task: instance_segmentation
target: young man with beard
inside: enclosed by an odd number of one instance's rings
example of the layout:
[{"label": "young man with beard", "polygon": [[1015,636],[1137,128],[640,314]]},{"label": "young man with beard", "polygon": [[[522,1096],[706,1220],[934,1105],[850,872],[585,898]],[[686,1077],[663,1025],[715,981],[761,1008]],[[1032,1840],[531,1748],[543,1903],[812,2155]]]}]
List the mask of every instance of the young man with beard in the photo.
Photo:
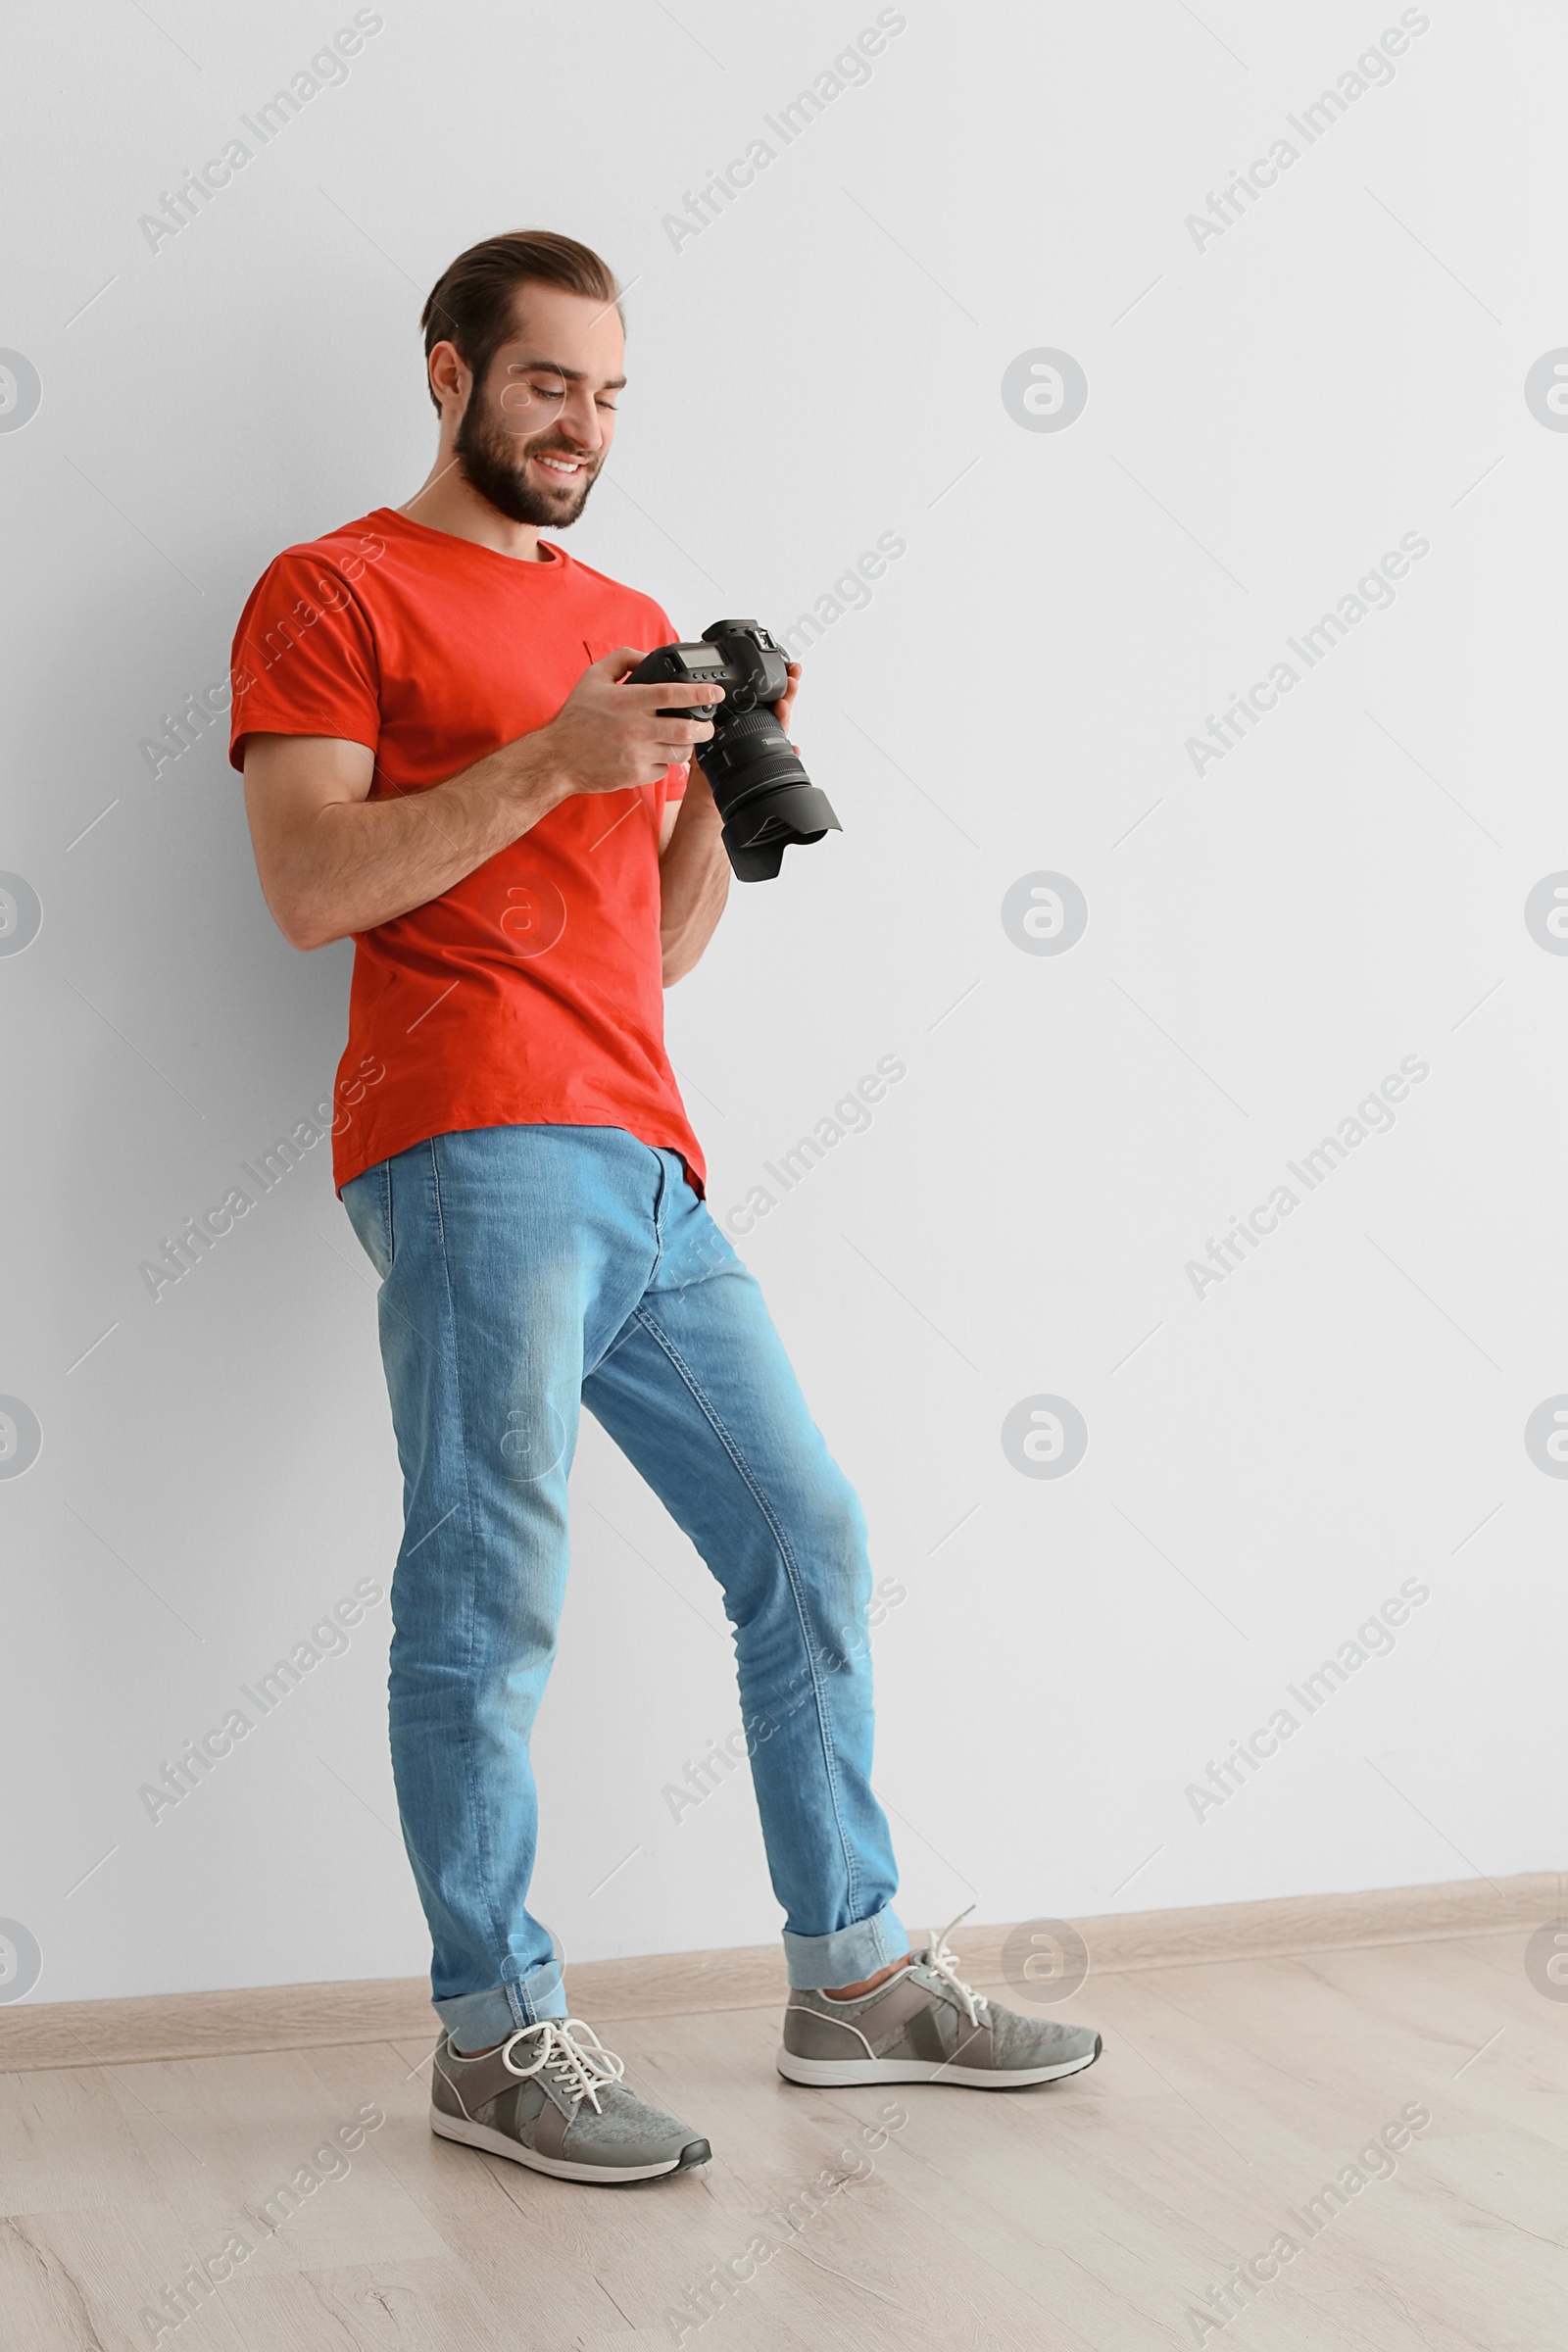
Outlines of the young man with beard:
[{"label": "young man with beard", "polygon": [[859,1505],[810,1418],[759,1290],[703,1204],[703,1158],[662,1046],[662,991],[696,964],[724,907],[729,877],[716,808],[692,755],[712,725],[659,713],[669,688],[623,683],[642,653],[678,635],[660,607],[540,538],[575,520],[608,455],[625,373],[617,286],[603,261],[568,238],[530,231],[487,239],[450,266],[424,309],[428,386],[441,422],[436,461],[417,494],[277,558],[249,599],[235,641],[232,760],[241,768],[262,888],[279,928],[301,950],[353,935],[356,951],[335,1139],[335,1183],[380,1278],[380,1341],[405,1482],[406,1533],[393,1583],[390,1735],[404,1836],[433,1938],[433,2000],[445,2032],[434,2061],[431,2121],[438,2133],[567,2179],[629,2183],[706,2161],[708,2141],[624,2087],[621,2064],[567,2008],[550,1933],[526,1908],[537,1828],[528,1740],[553,1654],[567,1564],[567,1476],[585,1404],[667,1506],[719,1580],[734,1634],[743,1715],[792,1987],[779,2071],[808,2084],[939,2080],[990,2087],[1050,2080],[1092,2063],[1099,2037],[1077,2027],[1026,2021],[967,1990],[942,1936],[912,1952],[892,1907],[896,1877],[888,1828],[870,1788],[872,1705],[864,1628],[870,1578]]}]

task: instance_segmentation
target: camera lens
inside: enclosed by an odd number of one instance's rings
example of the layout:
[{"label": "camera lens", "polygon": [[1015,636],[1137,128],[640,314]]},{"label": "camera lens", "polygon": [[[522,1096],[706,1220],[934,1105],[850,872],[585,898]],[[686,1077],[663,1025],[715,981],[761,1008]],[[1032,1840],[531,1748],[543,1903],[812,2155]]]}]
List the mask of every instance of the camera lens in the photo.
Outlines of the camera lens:
[{"label": "camera lens", "polygon": [[773,879],[779,871],[785,847],[819,841],[828,830],[842,829],[826,796],[814,787],[772,710],[760,708],[731,710],[727,703],[715,713],[713,738],[697,748],[699,760],[724,821],[722,839],[738,880]]}]

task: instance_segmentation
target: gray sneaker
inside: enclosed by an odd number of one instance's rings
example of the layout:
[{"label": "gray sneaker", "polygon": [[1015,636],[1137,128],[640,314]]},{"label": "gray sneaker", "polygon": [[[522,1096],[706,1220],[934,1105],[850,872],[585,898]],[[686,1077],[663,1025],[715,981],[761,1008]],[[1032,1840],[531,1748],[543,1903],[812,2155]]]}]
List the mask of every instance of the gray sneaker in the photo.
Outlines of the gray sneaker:
[{"label": "gray sneaker", "polygon": [[604,2049],[593,2030],[576,2019],[552,2019],[521,2029],[491,2053],[465,2058],[445,2035],[434,2053],[430,2120],[434,2132],[560,2179],[605,2184],[630,2184],[681,2171],[710,2160],[710,2144],[686,2126],[636,2097],[622,2085],[623,2060]]},{"label": "gray sneaker", "polygon": [[821,2087],[936,2082],[990,2090],[1050,2082],[1084,2070],[1101,2054],[1102,2038],[1094,2030],[1059,2021],[1030,2020],[972,1990],[956,1975],[956,1956],[947,1944],[948,1929],[876,1990],[853,2000],[830,1999],[818,1990],[793,1990],[786,2014],[777,2071],[792,2082]]}]

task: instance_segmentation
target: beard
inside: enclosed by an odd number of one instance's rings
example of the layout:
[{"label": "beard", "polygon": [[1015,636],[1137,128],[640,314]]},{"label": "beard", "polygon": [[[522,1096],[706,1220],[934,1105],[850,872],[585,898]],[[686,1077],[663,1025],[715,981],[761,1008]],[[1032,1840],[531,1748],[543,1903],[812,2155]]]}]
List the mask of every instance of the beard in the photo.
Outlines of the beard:
[{"label": "beard", "polygon": [[[495,421],[484,405],[477,385],[469,400],[453,445],[470,486],[510,520],[528,525],[564,529],[580,516],[603,458],[589,459],[561,440],[551,428],[524,439]],[[555,453],[581,460],[583,470],[575,482],[534,488],[524,472],[528,458]]]}]

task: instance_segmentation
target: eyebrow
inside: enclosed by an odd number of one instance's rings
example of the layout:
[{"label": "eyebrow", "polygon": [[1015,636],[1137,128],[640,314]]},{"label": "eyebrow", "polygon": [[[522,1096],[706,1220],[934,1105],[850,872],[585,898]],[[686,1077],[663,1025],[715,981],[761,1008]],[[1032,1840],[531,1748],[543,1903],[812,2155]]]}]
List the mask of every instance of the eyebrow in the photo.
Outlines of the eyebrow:
[{"label": "eyebrow", "polygon": [[[531,356],[525,359],[508,363],[509,371],[514,368],[528,369],[545,369],[557,374],[568,382],[584,382],[589,380],[585,371],[575,369],[546,356]],[[627,378],[623,376],[602,380],[599,389],[604,390],[625,388]]]}]

